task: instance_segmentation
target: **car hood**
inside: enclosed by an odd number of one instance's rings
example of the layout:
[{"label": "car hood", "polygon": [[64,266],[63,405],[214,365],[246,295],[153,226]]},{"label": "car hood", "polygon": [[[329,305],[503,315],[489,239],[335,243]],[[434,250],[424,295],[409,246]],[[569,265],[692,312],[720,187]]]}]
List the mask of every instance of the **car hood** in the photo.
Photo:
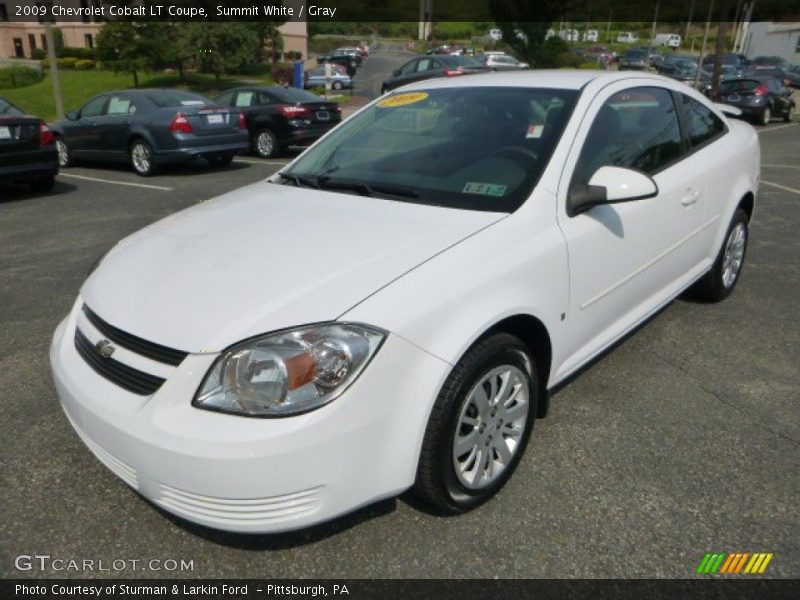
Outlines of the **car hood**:
[{"label": "car hood", "polygon": [[135,233],[114,246],[80,290],[84,302],[105,321],[129,333],[160,344],[190,352],[215,352],[246,338],[287,327],[334,320],[374,292],[461,240],[503,218],[505,214],[449,209],[261,182],[184,210]]}]

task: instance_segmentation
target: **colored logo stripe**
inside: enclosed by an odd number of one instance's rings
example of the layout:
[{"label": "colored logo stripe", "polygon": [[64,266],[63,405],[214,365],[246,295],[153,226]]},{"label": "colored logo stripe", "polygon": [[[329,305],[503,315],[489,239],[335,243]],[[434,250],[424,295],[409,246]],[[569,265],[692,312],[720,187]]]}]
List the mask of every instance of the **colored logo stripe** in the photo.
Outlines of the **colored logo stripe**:
[{"label": "colored logo stripe", "polygon": [[696,571],[697,574],[763,574],[767,566],[774,556],[772,553],[756,553],[752,554],[745,552],[743,553],[706,553]]}]

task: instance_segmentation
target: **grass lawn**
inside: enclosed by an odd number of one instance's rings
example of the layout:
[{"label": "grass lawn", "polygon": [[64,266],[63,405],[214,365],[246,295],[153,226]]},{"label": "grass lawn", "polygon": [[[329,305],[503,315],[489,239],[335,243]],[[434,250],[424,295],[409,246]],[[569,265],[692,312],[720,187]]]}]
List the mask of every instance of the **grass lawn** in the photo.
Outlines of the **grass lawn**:
[{"label": "grass lawn", "polygon": [[[98,93],[134,87],[132,74],[99,70],[85,71],[77,71],[59,70],[65,111],[69,112],[78,109],[90,98]],[[213,75],[192,73],[187,75],[186,81],[181,82],[176,74],[157,73],[151,74],[139,73],[139,87],[156,87],[188,89],[212,97],[223,90],[240,85],[251,84],[256,82],[268,85],[273,83],[268,76],[227,76],[217,82]],[[56,120],[56,112],[51,78],[48,73],[43,80],[33,85],[12,89],[0,89],[0,96],[7,99],[24,110],[48,121]]]}]

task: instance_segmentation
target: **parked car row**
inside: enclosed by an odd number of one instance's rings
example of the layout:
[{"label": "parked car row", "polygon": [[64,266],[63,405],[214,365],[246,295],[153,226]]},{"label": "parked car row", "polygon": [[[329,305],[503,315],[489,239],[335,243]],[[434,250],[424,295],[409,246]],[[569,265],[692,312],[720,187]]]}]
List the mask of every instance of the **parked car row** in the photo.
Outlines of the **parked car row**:
[{"label": "parked car row", "polygon": [[314,142],[341,121],[341,109],[337,104],[304,90],[279,86],[261,87],[255,86],[230,89],[213,100],[192,92],[168,89],[143,89],[106,92],[93,97],[78,110],[50,126],[7,101],[0,98],[0,182],[27,183],[34,191],[46,191],[52,188],[59,170],[81,162],[128,163],[138,175],[152,176],[160,167],[196,159],[205,159],[211,166],[224,167],[231,163],[235,155],[250,152],[264,158],[274,157],[289,146],[303,146]]},{"label": "parked car row", "polygon": [[402,85],[424,80],[441,77],[451,77],[460,75],[496,71],[513,71],[527,69],[531,66],[502,51],[488,51],[473,57],[455,53],[431,53],[412,59],[399,68],[393,71],[392,75],[382,83],[381,92],[383,94]]}]

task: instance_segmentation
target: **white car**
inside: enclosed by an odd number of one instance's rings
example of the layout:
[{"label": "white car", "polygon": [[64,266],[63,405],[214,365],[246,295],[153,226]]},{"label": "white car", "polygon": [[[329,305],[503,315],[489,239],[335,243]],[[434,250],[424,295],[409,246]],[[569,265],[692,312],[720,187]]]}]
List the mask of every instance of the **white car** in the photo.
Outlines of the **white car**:
[{"label": "white car", "polygon": [[501,41],[502,39],[502,32],[500,29],[494,28],[489,30],[488,34],[488,38],[492,41]]},{"label": "white car", "polygon": [[632,44],[638,42],[639,40],[638,36],[631,32],[621,32],[617,37],[617,43],[621,43]]},{"label": "white car", "polygon": [[97,265],[53,339],[50,355],[57,392],[70,423],[95,456],[139,493],[167,511],[205,526],[241,532],[278,532],[312,525],[411,488],[442,513],[462,513],[486,501],[506,483],[523,455],[536,418],[546,414],[549,392],[688,288],[708,300],[720,300],[732,292],[742,269],[759,178],[759,141],[751,125],[728,118],[699,93],[678,82],[655,75],[576,70],[499,73],[426,80],[382,97],[347,119],[275,176],[170,216],[119,242]]}]

